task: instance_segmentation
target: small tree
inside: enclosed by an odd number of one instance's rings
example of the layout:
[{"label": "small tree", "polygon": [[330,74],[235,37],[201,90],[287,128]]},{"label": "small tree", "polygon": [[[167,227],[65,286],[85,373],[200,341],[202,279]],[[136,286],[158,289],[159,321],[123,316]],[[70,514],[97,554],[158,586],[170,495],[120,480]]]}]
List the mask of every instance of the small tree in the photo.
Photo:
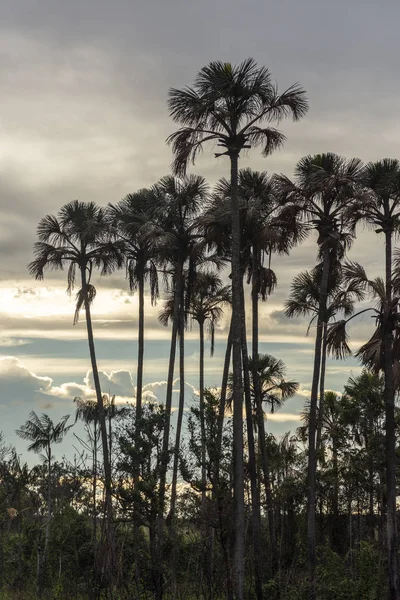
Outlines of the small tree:
[{"label": "small tree", "polygon": [[50,529],[51,514],[52,468],[52,448],[53,444],[60,443],[66,434],[73,425],[66,425],[70,415],[65,415],[58,424],[54,424],[48,415],[44,414],[40,417],[32,410],[29,420],[15,432],[23,439],[32,442],[28,447],[28,451],[32,451],[36,453],[44,452],[43,459],[46,462],[48,471],[47,475],[48,479],[47,504],[47,518],[45,532],[45,541],[43,553],[38,558],[38,580],[37,585],[38,596],[41,596],[43,589],[43,579],[45,572]]}]

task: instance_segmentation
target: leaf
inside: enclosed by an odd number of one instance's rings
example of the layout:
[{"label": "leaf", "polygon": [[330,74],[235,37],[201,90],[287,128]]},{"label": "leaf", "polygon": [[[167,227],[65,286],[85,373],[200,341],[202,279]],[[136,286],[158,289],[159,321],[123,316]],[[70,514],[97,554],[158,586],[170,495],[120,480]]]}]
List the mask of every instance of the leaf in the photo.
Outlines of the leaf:
[{"label": "leaf", "polygon": [[377,373],[382,367],[383,362],[382,358],[382,330],[379,324],[372,336],[356,353],[356,357],[360,358],[361,362],[367,367]]},{"label": "leaf", "polygon": [[348,337],[346,327],[347,322],[343,319],[332,324],[328,324],[327,327],[326,340],[328,353],[329,353],[337,359],[344,359],[351,355],[352,353],[348,344]]}]

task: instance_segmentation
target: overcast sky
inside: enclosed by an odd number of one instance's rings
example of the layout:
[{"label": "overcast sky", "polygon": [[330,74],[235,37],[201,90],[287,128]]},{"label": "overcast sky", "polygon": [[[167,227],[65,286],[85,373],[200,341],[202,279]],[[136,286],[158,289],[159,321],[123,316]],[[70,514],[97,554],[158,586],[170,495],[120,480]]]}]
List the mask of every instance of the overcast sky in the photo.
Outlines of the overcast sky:
[{"label": "overcast sky", "polygon": [[[56,275],[39,285],[30,280],[25,265],[31,260],[37,222],[44,214],[57,212],[63,204],[77,198],[105,205],[168,174],[172,156],[164,141],[174,127],[165,108],[168,88],[190,85],[197,71],[211,60],[240,61],[250,56],[269,68],[282,89],[297,81],[309,92],[310,114],[300,123],[282,123],[288,140],[283,150],[265,160],[253,151],[241,165],[290,175],[297,160],[305,154],[330,151],[367,160],[399,156],[400,127],[398,113],[400,82],[398,72],[400,4],[396,0],[337,2],[283,0],[271,4],[262,0],[180,0],[136,2],[129,0],[4,0],[0,5],[0,425],[8,441],[16,441],[12,431],[28,418],[29,410],[46,411],[54,418],[73,412],[72,397],[92,395],[84,322],[72,328],[73,301],[66,298],[64,276]],[[260,325],[261,349],[286,361],[290,378],[300,381],[302,392],[268,423],[271,430],[278,434],[298,426],[296,419],[311,383],[313,337],[305,338],[306,322],[288,322],[282,315],[282,306],[294,274],[313,265],[316,241],[312,239],[276,264],[279,288],[262,310]],[[127,292],[122,273],[108,281],[98,281],[98,295],[94,308],[98,355],[104,390],[130,399],[135,370],[137,303]],[[164,400],[169,330],[157,326],[157,308],[148,308],[145,376],[148,392]],[[363,262],[371,274],[379,273],[382,256],[382,242],[374,232],[362,232],[350,256]],[[212,184],[228,171],[228,163],[205,152],[194,169]],[[187,347],[187,399],[189,404],[197,384],[198,341],[194,327]],[[350,374],[360,371],[355,359],[342,363],[330,362],[327,386],[340,391]],[[207,359],[207,385],[219,384],[227,322],[221,322],[215,359]],[[354,345],[366,340],[372,324],[367,316],[353,328]],[[71,436],[62,449],[72,445]],[[20,452],[26,443],[17,441]]]}]

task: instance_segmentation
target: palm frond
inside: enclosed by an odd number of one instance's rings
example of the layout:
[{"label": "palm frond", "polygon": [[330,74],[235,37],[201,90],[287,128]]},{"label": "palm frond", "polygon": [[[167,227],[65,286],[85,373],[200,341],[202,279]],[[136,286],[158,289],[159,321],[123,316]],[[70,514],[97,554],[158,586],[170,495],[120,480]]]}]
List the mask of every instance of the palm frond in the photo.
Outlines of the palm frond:
[{"label": "palm frond", "polygon": [[62,270],[64,266],[64,262],[67,260],[72,260],[75,258],[71,253],[69,248],[65,247],[56,247],[45,242],[36,242],[34,245],[34,254],[35,258],[28,266],[29,273],[37,280],[43,280],[45,270]]},{"label": "palm frond", "polygon": [[74,316],[73,324],[76,325],[79,320],[79,314],[86,301],[90,307],[96,296],[96,289],[92,284],[87,284],[85,288],[81,288],[76,295],[76,306]]},{"label": "palm frond", "polygon": [[369,340],[362,346],[358,350],[355,355],[360,359],[363,365],[377,373],[383,367],[383,361],[382,330],[381,325],[378,326]]},{"label": "palm frond", "polygon": [[327,325],[326,341],[328,353],[335,357],[337,359],[344,359],[352,354],[351,350],[348,344],[348,336],[346,328],[347,321],[343,320],[338,321]]},{"label": "palm frond", "polygon": [[260,146],[262,147],[262,155],[266,157],[276,150],[281,148],[284,144],[286,140],[286,136],[281,132],[274,128],[269,127],[263,128],[254,125],[247,130],[247,139],[249,144],[255,147]]}]

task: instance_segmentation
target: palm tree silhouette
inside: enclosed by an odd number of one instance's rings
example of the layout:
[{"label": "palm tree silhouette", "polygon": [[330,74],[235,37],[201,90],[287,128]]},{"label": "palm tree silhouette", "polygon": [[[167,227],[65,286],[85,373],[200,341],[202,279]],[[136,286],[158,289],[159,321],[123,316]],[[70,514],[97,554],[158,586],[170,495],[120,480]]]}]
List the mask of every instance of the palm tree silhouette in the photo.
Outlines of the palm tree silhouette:
[{"label": "palm tree silhouette", "polygon": [[385,278],[384,282],[385,292],[383,318],[381,330],[382,338],[383,361],[382,368],[385,378],[386,436],[386,468],[387,500],[387,543],[389,571],[389,599],[393,600],[400,597],[400,582],[398,572],[398,544],[396,522],[396,445],[395,422],[395,385],[393,373],[393,346],[394,342],[393,333],[396,323],[398,308],[398,299],[393,297],[393,283],[392,279],[393,261],[393,238],[400,230],[400,164],[398,160],[389,158],[366,165],[364,181],[368,195],[348,210],[347,215],[354,223],[362,222],[377,229],[375,233],[384,233],[385,239]]},{"label": "palm tree silhouette", "polygon": [[[269,461],[268,452],[266,444],[265,423],[263,404],[267,404],[273,414],[286,400],[294,396],[299,386],[297,382],[286,380],[286,367],[283,361],[275,358],[268,354],[259,354],[256,359],[252,358],[249,362],[249,368],[252,376],[251,381],[251,392],[254,408],[258,432],[258,441],[264,479],[269,529],[272,547],[276,547],[276,538],[272,498]],[[259,395],[255,393],[254,379],[253,374],[255,371],[258,375]]]},{"label": "palm tree silhouette", "polygon": [[[160,320],[166,325],[171,319],[172,327],[165,409],[165,428],[163,442],[163,457],[160,478],[160,503],[164,509],[166,477],[169,456],[169,442],[176,347],[177,340],[179,335],[179,368],[180,386],[178,416],[173,471],[173,480],[169,516],[171,523],[175,510],[176,486],[179,448],[184,405],[184,341],[185,319],[190,293],[190,286],[198,263],[204,253],[197,218],[200,209],[208,198],[208,186],[202,177],[192,175],[182,179],[169,176],[163,178],[151,189],[155,199],[153,215],[154,224],[150,234],[157,257],[157,261],[164,273],[168,291],[173,290],[173,314],[166,314],[162,310]],[[188,294],[185,295],[185,268],[187,272],[188,281],[187,288]]]},{"label": "palm tree silhouette", "polygon": [[[319,387],[319,403],[317,424],[316,447],[318,453],[321,449],[321,435],[323,408],[327,351],[327,326],[341,314],[346,318],[354,313],[355,302],[363,300],[365,296],[364,289],[354,281],[346,283],[343,279],[339,262],[331,271],[328,283],[326,314],[326,321],[323,325],[322,338],[322,350]],[[307,336],[312,325],[318,318],[320,294],[320,289],[322,266],[320,264],[310,272],[306,271],[301,273],[294,278],[291,285],[291,291],[288,299],[285,303],[285,314],[290,318],[294,317],[307,316],[311,317],[307,330]]]},{"label": "palm tree silhouette", "polygon": [[149,287],[151,303],[155,304],[159,296],[159,290],[158,273],[155,254],[151,239],[147,232],[152,229],[152,210],[154,202],[154,196],[149,189],[142,189],[135,193],[129,194],[117,204],[108,206],[107,217],[115,229],[115,233],[118,239],[124,243],[124,252],[126,264],[126,272],[131,292],[138,291],[138,298],[139,302],[137,375],[136,384],[136,422],[139,423],[142,407],[144,348],[144,332],[145,282],[149,281]]},{"label": "palm tree silhouette", "polygon": [[29,416],[29,420],[16,431],[17,435],[23,439],[31,442],[27,450],[38,454],[44,451],[44,459],[47,465],[47,518],[45,530],[45,540],[43,552],[38,558],[38,596],[41,597],[44,583],[43,578],[45,573],[47,557],[50,530],[52,495],[52,446],[61,442],[69,430],[73,425],[66,425],[70,415],[64,415],[56,425],[47,414],[43,414],[39,417],[33,410]]},{"label": "palm tree silhouette", "polygon": [[240,224],[238,194],[238,166],[240,153],[245,149],[262,146],[262,152],[265,157],[284,142],[284,135],[270,125],[290,115],[295,120],[300,119],[307,111],[308,106],[304,91],[296,84],[280,95],[266,67],[259,67],[253,59],[248,59],[237,65],[216,61],[200,70],[192,87],[170,90],[168,106],[173,120],[182,126],[167,139],[172,145],[175,157],[173,166],[177,174],[185,173],[189,162],[194,161],[206,142],[217,142],[222,151],[216,156],[226,155],[230,158],[231,172],[232,253],[232,305],[233,385],[235,474],[234,481],[235,511],[235,564],[237,600],[243,600],[244,590],[244,536],[245,532],[244,501],[242,384],[242,323],[244,319],[242,303],[242,279],[240,267]]},{"label": "palm tree silhouette", "polygon": [[276,176],[274,180],[277,195],[286,201],[290,199],[301,206],[308,222],[318,233],[318,253],[322,263],[320,290],[310,407],[308,454],[308,487],[307,517],[310,600],[314,600],[316,596],[315,579],[316,553],[315,502],[317,406],[322,354],[323,332],[327,317],[326,312],[330,276],[334,267],[350,245],[353,238],[354,224],[344,217],[346,211],[362,196],[363,165],[359,159],[347,159],[331,153],[303,157],[295,167],[295,183],[283,175]]},{"label": "palm tree silhouette", "polygon": [[205,416],[204,393],[205,389],[204,380],[204,354],[205,326],[207,326],[211,342],[210,353],[213,357],[214,349],[214,345],[215,327],[223,315],[223,306],[231,304],[231,291],[230,286],[224,284],[217,274],[212,272],[200,272],[196,274],[193,284],[188,313],[191,318],[198,323],[199,329],[199,402],[202,451],[202,494],[204,499],[205,493],[205,484],[206,480],[205,465],[206,442],[205,435]]},{"label": "palm tree silhouette", "polygon": [[81,286],[76,295],[76,307],[74,317],[74,325],[78,322],[80,310],[84,308],[85,312],[90,358],[98,407],[105,475],[105,482],[107,529],[106,534],[110,537],[107,545],[111,552],[113,546],[111,526],[112,511],[111,490],[112,485],[110,460],[107,439],[106,421],[95,351],[93,330],[90,307],[96,295],[96,290],[91,281],[94,268],[99,268],[102,275],[107,275],[123,265],[122,244],[111,240],[105,218],[105,211],[92,202],[86,203],[76,200],[63,206],[57,216],[49,215],[41,220],[37,228],[38,241],[34,246],[34,259],[27,267],[36,280],[43,280],[45,270],[61,270],[68,265],[67,284],[67,292],[71,294],[75,286],[77,271],[79,275]]}]

